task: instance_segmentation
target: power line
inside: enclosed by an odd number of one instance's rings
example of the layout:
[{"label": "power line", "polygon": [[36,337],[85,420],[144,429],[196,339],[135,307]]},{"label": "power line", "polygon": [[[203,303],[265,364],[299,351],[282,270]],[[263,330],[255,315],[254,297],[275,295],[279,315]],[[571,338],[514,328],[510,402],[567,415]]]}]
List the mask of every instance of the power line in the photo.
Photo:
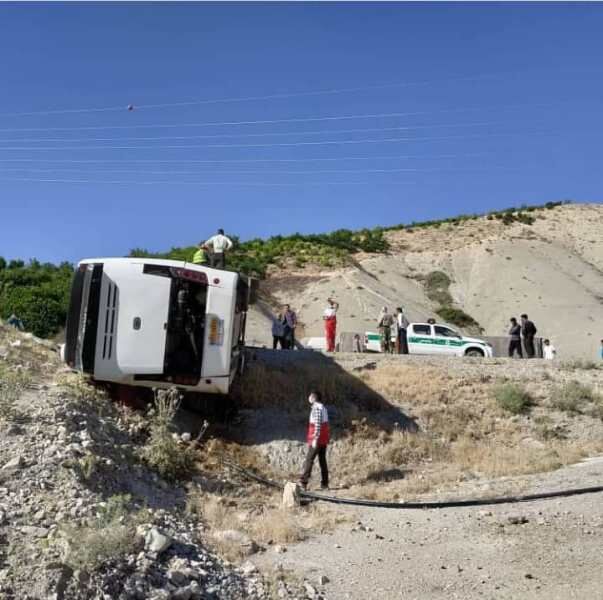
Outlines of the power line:
[{"label": "power line", "polygon": [[130,137],[88,138],[10,138],[0,139],[0,143],[15,142],[31,143],[44,142],[92,142],[115,141],[144,141],[173,140],[231,138],[265,137],[280,136],[297,136],[346,133],[378,132],[438,128],[452,128],[485,126],[507,124],[508,121],[497,120],[499,121],[486,121],[480,122],[427,124],[372,128],[332,129],[308,131],[269,132],[255,133],[228,134],[224,133],[218,134],[179,136]]},{"label": "power line", "polygon": [[[220,170],[216,174],[248,174],[283,175],[341,173],[389,173],[412,172],[447,172],[470,171],[509,170],[515,170],[519,167],[509,167],[497,165],[486,167],[451,167],[419,168],[409,167],[405,168],[355,169],[315,169],[287,171],[247,170]],[[67,168],[63,167],[46,169],[25,167],[0,167],[0,172],[18,172],[49,173],[60,172],[93,173],[128,173],[146,175],[195,175],[213,173],[213,171],[167,170],[113,169],[109,168],[105,169]]]},{"label": "power line", "polygon": [[488,110],[513,110],[521,108],[542,108],[556,106],[550,103],[534,104],[521,103],[498,106],[485,107],[481,106],[467,107],[459,107],[451,109],[442,109],[430,111],[416,111],[381,113],[369,113],[350,115],[340,115],[309,117],[299,117],[275,119],[264,119],[214,122],[168,124],[115,125],[64,127],[50,127],[0,128],[0,131],[78,131],[114,129],[177,128],[254,125],[264,124],[297,123],[334,121],[360,119],[401,117],[434,114],[441,114]]},{"label": "power line", "polygon": [[397,185],[407,185],[418,183],[414,181],[391,181],[387,182],[359,181],[327,182],[329,181],[305,182],[251,182],[217,181],[206,182],[196,181],[139,181],[105,180],[69,179],[44,179],[22,178],[0,178],[0,181],[11,182],[54,183],[62,183],[112,185],[116,184],[123,185],[190,185],[209,186],[213,185],[222,186],[260,186],[264,187],[281,186],[288,186],[325,185],[329,186],[336,185],[382,185],[386,184]]},{"label": "power line", "polygon": [[39,147],[0,147],[0,151],[45,151],[68,150],[160,150],[183,149],[214,148],[234,148],[289,147],[335,145],[374,143],[389,143],[427,141],[436,141],[462,139],[471,139],[487,137],[507,137],[515,135],[549,135],[555,132],[525,132],[506,132],[482,134],[473,134],[453,136],[402,137],[396,138],[367,138],[355,140],[331,140],[296,142],[262,143],[250,144],[201,144],[179,145],[147,146],[61,146]]},{"label": "power line", "polygon": [[303,158],[264,158],[242,159],[128,159],[124,158],[116,159],[66,159],[30,158],[0,158],[0,163],[29,162],[83,164],[132,163],[140,164],[156,163],[167,164],[171,163],[212,164],[243,163],[290,163],[353,160],[421,160],[425,159],[432,160],[479,157],[489,155],[488,151],[476,153],[442,154],[438,155],[408,155],[361,156],[327,157]]},{"label": "power line", "polygon": [[253,101],[261,101],[275,99],[285,99],[326,95],[335,95],[347,93],[408,87],[445,83],[488,80],[495,80],[510,72],[500,72],[468,76],[447,78],[436,80],[428,80],[405,82],[394,82],[364,86],[324,89],[301,92],[290,92],[251,96],[242,96],[211,99],[192,100],[161,103],[137,104],[125,103],[121,105],[102,107],[95,107],[64,109],[51,109],[5,113],[0,113],[0,117],[13,117],[92,113],[113,112],[123,112],[130,110],[173,108],[181,107]]}]

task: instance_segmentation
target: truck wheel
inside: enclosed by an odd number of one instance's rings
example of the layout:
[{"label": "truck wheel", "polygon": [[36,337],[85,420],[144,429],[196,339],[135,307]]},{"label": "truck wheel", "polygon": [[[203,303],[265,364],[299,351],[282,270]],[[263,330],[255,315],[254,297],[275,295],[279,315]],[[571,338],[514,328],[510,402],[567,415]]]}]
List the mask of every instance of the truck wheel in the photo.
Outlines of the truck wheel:
[{"label": "truck wheel", "polygon": [[477,349],[471,349],[466,352],[466,356],[473,357],[484,357],[484,353],[481,350]]}]

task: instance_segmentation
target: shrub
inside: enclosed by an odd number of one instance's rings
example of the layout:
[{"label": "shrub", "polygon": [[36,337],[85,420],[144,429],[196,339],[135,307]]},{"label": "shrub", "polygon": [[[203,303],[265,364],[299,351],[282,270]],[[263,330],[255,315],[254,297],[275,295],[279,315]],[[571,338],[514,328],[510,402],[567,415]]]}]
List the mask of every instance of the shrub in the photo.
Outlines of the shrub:
[{"label": "shrub", "polygon": [[500,408],[513,414],[523,414],[529,412],[533,402],[531,397],[521,386],[514,384],[501,384],[495,389],[494,393],[495,399]]},{"label": "shrub", "polygon": [[472,327],[480,330],[481,332],[482,329],[478,322],[462,310],[458,308],[450,306],[441,306],[435,313],[442,318],[446,322],[462,328],[468,328]]},{"label": "shrub", "polygon": [[182,446],[173,435],[174,431],[173,421],[179,407],[181,397],[175,388],[167,391],[163,390],[155,391],[155,406],[149,411],[150,423],[150,434],[149,439],[142,452],[143,458],[149,466],[155,470],[164,478],[168,480],[175,480],[186,476],[192,470],[194,463],[194,451],[190,446]]},{"label": "shrub", "polygon": [[551,405],[558,410],[572,414],[580,414],[583,410],[583,405],[594,400],[595,396],[590,388],[576,381],[571,381],[563,385],[556,387],[553,391],[551,397]]},{"label": "shrub", "polygon": [[452,304],[453,300],[448,290],[451,283],[451,281],[447,274],[441,271],[432,271],[425,277],[424,284],[427,297],[431,300],[443,306]]},{"label": "shrub", "polygon": [[110,497],[104,506],[100,508],[97,518],[89,520],[86,524],[79,526],[66,525],[61,528],[62,538],[66,544],[65,555],[65,563],[76,569],[84,569],[90,571],[100,566],[107,561],[116,559],[135,552],[137,548],[139,541],[136,535],[136,527],[139,523],[139,515],[130,510],[131,497],[127,495],[116,495]]}]

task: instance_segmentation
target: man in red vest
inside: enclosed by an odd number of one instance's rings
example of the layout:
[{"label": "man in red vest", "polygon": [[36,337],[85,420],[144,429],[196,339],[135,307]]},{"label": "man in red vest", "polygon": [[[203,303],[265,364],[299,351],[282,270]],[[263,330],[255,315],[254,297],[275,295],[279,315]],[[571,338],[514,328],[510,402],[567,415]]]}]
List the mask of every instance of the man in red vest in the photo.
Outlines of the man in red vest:
[{"label": "man in red vest", "polygon": [[305,490],[311,475],[314,459],[318,456],[321,473],[321,489],[328,489],[329,479],[328,468],[326,458],[327,447],[330,439],[330,433],[327,408],[322,404],[322,398],[320,392],[316,391],[312,391],[309,396],[308,400],[311,406],[307,436],[308,450],[300,480],[301,485]]}]

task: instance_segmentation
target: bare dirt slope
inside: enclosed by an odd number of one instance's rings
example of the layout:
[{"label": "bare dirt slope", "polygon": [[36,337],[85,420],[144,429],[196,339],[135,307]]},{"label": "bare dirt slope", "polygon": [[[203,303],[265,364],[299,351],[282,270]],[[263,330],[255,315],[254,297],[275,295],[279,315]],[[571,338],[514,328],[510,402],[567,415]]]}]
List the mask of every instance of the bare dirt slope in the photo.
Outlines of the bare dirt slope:
[{"label": "bare dirt slope", "polygon": [[[404,306],[412,320],[422,320],[434,315],[437,305],[428,299],[421,278],[434,270],[444,271],[452,281],[450,291],[456,305],[474,318],[488,335],[505,335],[509,317],[525,312],[535,321],[541,335],[551,338],[561,357],[595,357],[603,333],[600,325],[603,321],[603,204],[575,204],[531,212],[537,218],[533,225],[518,223],[504,225],[500,220],[483,218],[442,226],[389,232],[387,236],[392,248],[388,255],[356,255],[354,266],[330,270],[307,269],[275,273],[263,284],[276,302],[290,302],[298,312],[302,325],[299,333],[308,336],[322,335],[322,314],[327,296],[334,296],[341,302],[339,331],[363,331],[375,329],[377,316],[382,306]],[[270,320],[264,315],[255,315],[250,326],[250,341],[261,344],[270,341]]]}]

